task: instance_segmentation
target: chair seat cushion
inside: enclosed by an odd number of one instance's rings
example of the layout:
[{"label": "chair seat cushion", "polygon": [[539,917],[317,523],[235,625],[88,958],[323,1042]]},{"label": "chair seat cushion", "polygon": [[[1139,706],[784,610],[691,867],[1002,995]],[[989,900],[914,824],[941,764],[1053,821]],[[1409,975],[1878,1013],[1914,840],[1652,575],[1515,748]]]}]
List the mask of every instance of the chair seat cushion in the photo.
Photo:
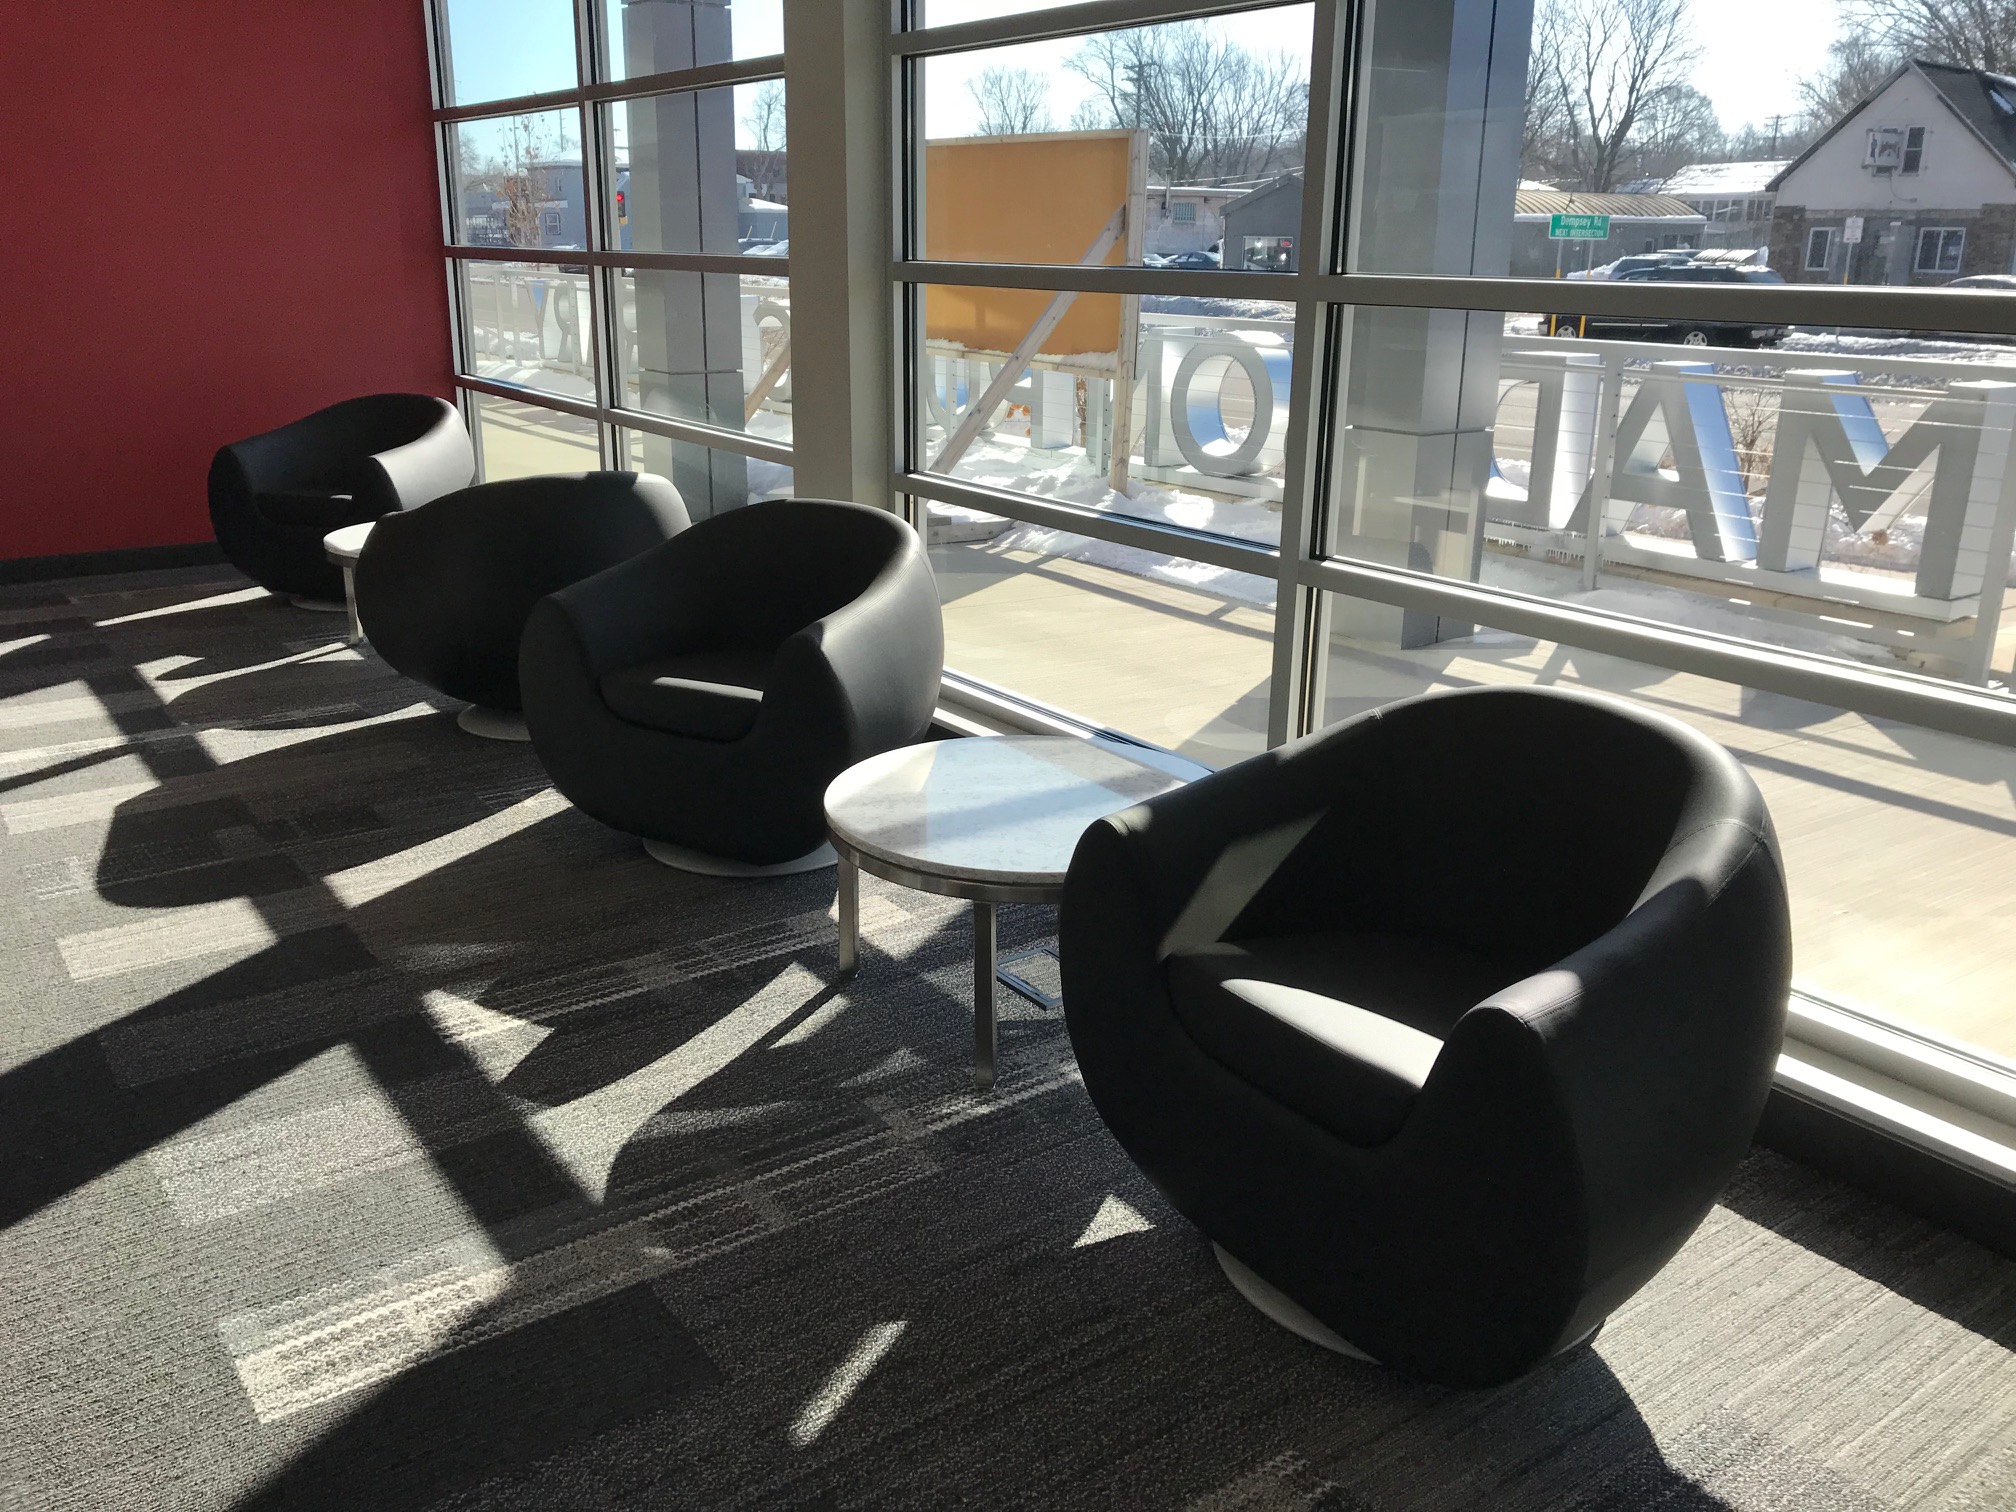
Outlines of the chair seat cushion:
[{"label": "chair seat cushion", "polygon": [[1351,1143],[1370,1148],[1399,1132],[1451,1028],[1467,1009],[1528,973],[1512,963],[1469,953],[1446,944],[1367,933],[1333,932],[1219,943],[1171,956],[1166,969],[1176,1015],[1199,1046],[1231,1071]]},{"label": "chair seat cushion", "polygon": [[628,722],[671,734],[723,742],[740,739],[752,729],[760,710],[772,659],[771,652],[716,651],[691,653],[615,670],[600,678],[600,694],[611,711]]},{"label": "chair seat cushion", "polygon": [[345,492],[296,490],[261,493],[258,497],[260,506],[269,519],[279,525],[323,533],[363,520],[353,494]]}]

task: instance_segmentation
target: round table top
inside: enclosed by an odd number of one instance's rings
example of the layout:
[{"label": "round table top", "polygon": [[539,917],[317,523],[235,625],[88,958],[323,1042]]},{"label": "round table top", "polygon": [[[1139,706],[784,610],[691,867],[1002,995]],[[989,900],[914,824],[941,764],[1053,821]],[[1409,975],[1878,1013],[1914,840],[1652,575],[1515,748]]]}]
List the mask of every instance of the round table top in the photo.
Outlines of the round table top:
[{"label": "round table top", "polygon": [[324,536],[325,554],[334,561],[354,561],[358,558],[373,527],[373,521],[338,528]]},{"label": "round table top", "polygon": [[965,737],[900,748],[860,762],[833,781],[824,798],[829,829],[839,846],[933,878],[1005,887],[1060,888],[1076,842],[1092,822],[1205,775],[1210,769],[1167,753],[1075,737]]}]

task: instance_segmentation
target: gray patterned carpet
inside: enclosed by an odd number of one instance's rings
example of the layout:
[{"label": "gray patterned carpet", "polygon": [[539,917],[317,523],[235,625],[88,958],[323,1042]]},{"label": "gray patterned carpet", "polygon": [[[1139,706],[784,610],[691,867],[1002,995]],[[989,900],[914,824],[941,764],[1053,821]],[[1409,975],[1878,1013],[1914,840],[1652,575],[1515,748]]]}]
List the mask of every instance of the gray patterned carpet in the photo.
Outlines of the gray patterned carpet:
[{"label": "gray patterned carpet", "polygon": [[[1081,1094],[1058,1016],[1024,1005],[1004,1027],[1004,1082],[985,1100],[966,1093],[968,938],[953,905],[869,883],[864,970],[843,994],[829,990],[831,875],[735,886],[667,872],[554,797],[529,749],[469,739],[417,689],[336,641],[341,621],[284,607],[219,569],[0,590],[0,1507],[13,1508],[1187,1508],[1217,1512],[1401,1509],[2010,1509],[2016,1498],[2016,1266],[1761,1151],[1679,1259],[1583,1352],[1512,1388],[1476,1395],[1422,1388],[1298,1343],[1235,1299],[1197,1237],[1138,1179]],[[1008,946],[1045,939],[1054,921],[1029,909],[1004,918]]]}]

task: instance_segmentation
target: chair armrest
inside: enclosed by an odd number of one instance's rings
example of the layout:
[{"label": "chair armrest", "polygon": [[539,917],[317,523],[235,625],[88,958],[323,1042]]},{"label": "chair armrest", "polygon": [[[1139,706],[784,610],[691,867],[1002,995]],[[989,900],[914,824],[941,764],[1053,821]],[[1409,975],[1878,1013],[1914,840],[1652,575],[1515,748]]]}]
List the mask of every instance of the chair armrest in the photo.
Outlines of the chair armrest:
[{"label": "chair armrest", "polygon": [[[1493,995],[1483,1006],[1513,1014],[1536,1033],[1579,1152],[1591,1233],[1590,1275],[1599,1281],[1627,1260],[1658,1252],[1660,1236],[1690,1231],[1748,1149],[1770,1088],[1783,1038],[1791,974],[1790,921],[1783,878],[1769,828],[1727,819],[1696,831],[1671,848],[1635,909],[1613,929],[1553,967]],[[1451,1045],[1463,1036],[1467,1015],[1451,1035]]]},{"label": "chair armrest", "polygon": [[1219,941],[1341,798],[1352,796],[1351,773],[1362,761],[1379,716],[1374,711],[1304,739],[1254,757],[1097,822],[1081,839],[1072,871],[1082,856],[1105,853],[1101,868],[1120,867],[1133,878],[1145,915],[1156,929],[1155,958]]},{"label": "chair armrest", "polygon": [[359,464],[358,494],[378,513],[412,508],[468,486],[474,475],[473,450],[458,413],[444,402],[441,420],[425,434],[411,442],[372,454]]},{"label": "chair armrest", "polygon": [[[936,706],[944,659],[943,625],[935,579],[920,543],[896,559],[862,595],[786,638],[778,651],[765,701],[765,722],[783,721],[795,732],[814,727],[845,731],[844,748],[832,758],[850,762],[915,739],[928,725]],[[805,719],[813,708],[828,717]]]},{"label": "chair armrest", "polygon": [[703,574],[694,571],[685,536],[677,537],[549,596],[571,624],[591,674],[598,678],[618,668],[672,656],[694,645],[710,625],[713,596]]}]

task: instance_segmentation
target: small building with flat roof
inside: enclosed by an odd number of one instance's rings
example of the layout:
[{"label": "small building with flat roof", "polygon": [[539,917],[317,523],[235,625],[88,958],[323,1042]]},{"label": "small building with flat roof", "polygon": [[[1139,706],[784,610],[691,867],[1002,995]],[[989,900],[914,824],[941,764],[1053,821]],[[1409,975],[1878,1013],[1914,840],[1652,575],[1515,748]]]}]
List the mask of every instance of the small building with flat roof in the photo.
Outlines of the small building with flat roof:
[{"label": "small building with flat roof", "polygon": [[[1591,193],[1579,191],[1521,189],[1515,193],[1511,276],[1548,277],[1560,273],[1583,271],[1631,254],[1701,246],[1705,217],[1685,200],[1664,194]],[[1552,219],[1556,214],[1608,216],[1608,238],[1556,242],[1549,237]]]}]

